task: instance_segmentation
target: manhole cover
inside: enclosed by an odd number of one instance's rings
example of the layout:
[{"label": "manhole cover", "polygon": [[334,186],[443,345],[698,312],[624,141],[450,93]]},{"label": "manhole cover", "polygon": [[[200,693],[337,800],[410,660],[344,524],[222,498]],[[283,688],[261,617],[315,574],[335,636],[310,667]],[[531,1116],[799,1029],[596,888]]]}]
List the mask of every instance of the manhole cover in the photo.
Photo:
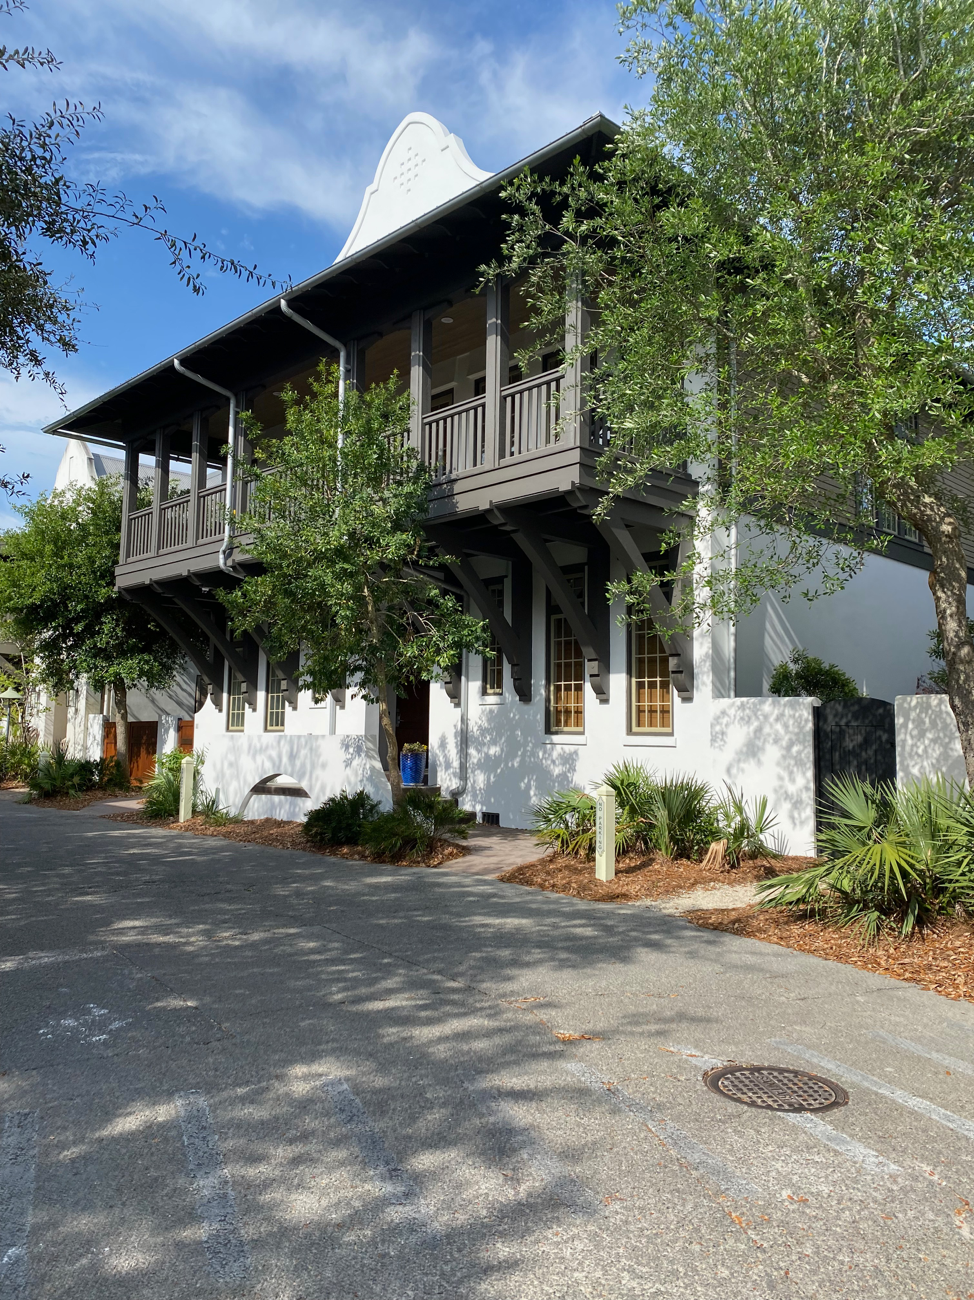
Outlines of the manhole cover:
[{"label": "manhole cover", "polygon": [[846,1105],[849,1099],[848,1094],[840,1085],[823,1077],[786,1067],[766,1066],[736,1066],[732,1065],[711,1070],[705,1076],[706,1086],[712,1091],[731,1100],[757,1108],[785,1112],[822,1112]]}]

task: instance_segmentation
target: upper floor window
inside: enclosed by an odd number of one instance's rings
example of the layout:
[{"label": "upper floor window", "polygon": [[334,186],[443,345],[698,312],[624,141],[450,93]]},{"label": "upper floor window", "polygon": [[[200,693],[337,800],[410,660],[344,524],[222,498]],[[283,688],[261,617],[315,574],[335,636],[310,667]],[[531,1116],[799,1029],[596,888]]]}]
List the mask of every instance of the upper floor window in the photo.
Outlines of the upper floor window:
[{"label": "upper floor window", "polygon": [[860,521],[875,528],[877,532],[914,541],[920,541],[919,533],[893,509],[877,497],[874,487],[868,475],[860,473],[856,475],[857,508]]},{"label": "upper floor window", "polygon": [[669,658],[650,618],[641,618],[630,624],[629,649],[629,729],[631,733],[668,733],[672,731],[672,692],[669,668]]},{"label": "upper floor window", "polygon": [[285,711],[286,707],[285,684],[285,678],[277,666],[269,663],[267,669],[265,731],[283,731],[285,727]]},{"label": "upper floor window", "polygon": [[[548,627],[548,654],[549,662],[548,685],[548,732],[553,733],[580,733],[584,731],[584,693],[585,661],[568,619],[557,605],[552,603],[549,610]],[[578,570],[564,575],[581,606],[585,606],[585,570]]]},{"label": "upper floor window", "polygon": [[[487,695],[501,695],[503,691],[503,660],[500,644],[491,632],[489,643],[482,660],[482,694]],[[500,579],[485,584],[489,595],[502,615],[504,614],[504,580]]]},{"label": "upper floor window", "polygon": [[246,712],[246,686],[242,679],[235,672],[231,672],[228,712],[227,719],[227,731],[242,732],[244,728]]},{"label": "upper floor window", "polygon": [[436,412],[454,405],[454,389],[451,387],[432,394],[430,401],[430,412]]}]

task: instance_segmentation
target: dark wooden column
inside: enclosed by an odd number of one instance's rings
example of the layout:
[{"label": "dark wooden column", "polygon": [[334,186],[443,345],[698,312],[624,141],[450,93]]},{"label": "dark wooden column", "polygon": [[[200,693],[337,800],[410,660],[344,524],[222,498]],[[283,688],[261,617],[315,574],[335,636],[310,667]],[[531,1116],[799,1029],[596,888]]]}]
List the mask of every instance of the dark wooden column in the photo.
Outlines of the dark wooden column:
[{"label": "dark wooden column", "polygon": [[589,414],[586,388],[587,378],[590,368],[588,353],[583,350],[577,355],[573,355],[576,349],[583,348],[589,329],[589,313],[580,295],[576,295],[569,300],[565,324],[565,341],[566,363],[559,411],[562,433],[562,441],[570,445],[588,445]]},{"label": "dark wooden column", "polygon": [[429,412],[431,397],[432,345],[432,320],[427,318],[424,310],[412,312],[411,328],[410,396],[412,409],[410,442],[418,451],[422,451],[422,417]]},{"label": "dark wooden column", "polygon": [[359,392],[365,392],[366,348],[361,341],[356,340],[348,343],[348,360],[349,366],[348,387]]},{"label": "dark wooden column", "polygon": [[152,533],[151,554],[158,554],[160,545],[161,506],[168,499],[170,451],[170,431],[159,429],[155,436],[152,518]]},{"label": "dark wooden column", "polygon": [[129,548],[130,516],[137,507],[139,467],[139,441],[127,443],[125,451],[125,465],[123,481],[122,508],[122,525],[120,543],[120,563],[125,563],[129,557]]},{"label": "dark wooden column", "polygon": [[199,495],[206,482],[207,434],[207,425],[201,411],[197,410],[193,416],[190,497],[190,519],[188,533],[189,544],[194,546],[197,541],[199,533]]},{"label": "dark wooden column", "polygon": [[486,400],[485,423],[485,466],[495,465],[500,457],[500,445],[505,425],[502,389],[508,383],[510,350],[509,331],[509,313],[510,291],[508,283],[497,281],[486,290],[486,369],[485,386]]}]

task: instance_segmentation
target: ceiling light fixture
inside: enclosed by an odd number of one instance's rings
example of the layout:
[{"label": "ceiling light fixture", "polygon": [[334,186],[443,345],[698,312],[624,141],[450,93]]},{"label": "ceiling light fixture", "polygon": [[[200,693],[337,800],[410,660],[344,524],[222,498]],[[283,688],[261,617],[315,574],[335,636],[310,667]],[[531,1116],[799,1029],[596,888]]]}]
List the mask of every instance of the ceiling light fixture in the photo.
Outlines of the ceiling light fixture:
[{"label": "ceiling light fixture", "polygon": [[441,318],[441,323],[446,324],[453,324],[453,317],[449,316],[445,316]]}]

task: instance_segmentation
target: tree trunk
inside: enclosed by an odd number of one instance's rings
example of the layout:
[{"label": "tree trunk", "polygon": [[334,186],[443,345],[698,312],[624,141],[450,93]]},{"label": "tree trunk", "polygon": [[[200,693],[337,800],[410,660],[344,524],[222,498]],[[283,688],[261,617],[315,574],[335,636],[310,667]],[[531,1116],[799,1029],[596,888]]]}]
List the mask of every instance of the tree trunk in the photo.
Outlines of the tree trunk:
[{"label": "tree trunk", "polygon": [[399,749],[393,721],[388,704],[388,690],[384,682],[376,688],[379,700],[380,723],[387,742],[388,776],[393,804],[397,805],[403,799],[403,788],[399,762]]},{"label": "tree trunk", "polygon": [[901,490],[890,493],[890,503],[921,533],[933,555],[933,568],[928,578],[943,646],[948,699],[956,721],[969,784],[974,789],[974,648],[967,628],[967,560],[962,544],[962,533],[959,521],[949,510],[927,492],[912,485],[897,485]]},{"label": "tree trunk", "polygon": [[127,689],[123,679],[117,678],[113,683],[116,718],[116,745],[117,759],[122,769],[125,779],[129,779],[129,732],[127,702]]}]

